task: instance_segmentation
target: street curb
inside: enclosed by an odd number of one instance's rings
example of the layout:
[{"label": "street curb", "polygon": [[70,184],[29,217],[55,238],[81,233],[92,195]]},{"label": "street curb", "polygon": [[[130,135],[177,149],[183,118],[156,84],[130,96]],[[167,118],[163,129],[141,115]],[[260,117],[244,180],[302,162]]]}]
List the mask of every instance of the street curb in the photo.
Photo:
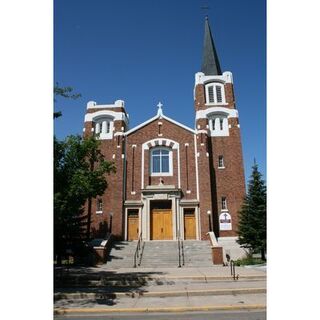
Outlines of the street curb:
[{"label": "street curb", "polygon": [[162,291],[147,292],[139,291],[117,292],[88,292],[66,293],[54,293],[54,300],[75,299],[104,299],[109,297],[114,298],[129,297],[133,298],[138,297],[167,297],[190,296],[196,296],[219,295],[226,295],[243,294],[266,293],[266,288],[227,288],[223,289],[196,290]]},{"label": "street curb", "polygon": [[178,307],[156,308],[72,308],[66,309],[58,308],[54,309],[54,313],[57,315],[76,313],[127,313],[150,312],[177,312],[198,311],[233,310],[243,310],[266,309],[266,304],[254,304],[252,305],[229,305],[207,306],[183,307]]},{"label": "street curb", "polygon": [[[195,276],[191,275],[191,276],[186,275],[180,276],[173,275],[161,276],[145,276],[135,275],[126,277],[114,275],[110,277],[99,277],[98,275],[94,275],[93,278],[88,276],[77,276],[73,279],[69,279],[70,285],[76,285],[82,281],[89,281],[93,284],[96,282],[107,281],[128,280],[137,279],[150,281],[165,280],[202,280],[206,281],[211,280],[221,281],[226,280],[232,280],[234,277],[225,275],[221,276],[210,276],[203,275]],[[267,278],[265,274],[255,275],[239,275],[239,279],[262,279],[262,280]]]}]

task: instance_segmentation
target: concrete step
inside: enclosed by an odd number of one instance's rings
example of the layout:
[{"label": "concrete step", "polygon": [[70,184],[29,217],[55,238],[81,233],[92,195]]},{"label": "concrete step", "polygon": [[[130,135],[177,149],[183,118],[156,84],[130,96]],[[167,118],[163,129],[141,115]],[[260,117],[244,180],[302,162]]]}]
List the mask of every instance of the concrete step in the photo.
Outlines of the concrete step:
[{"label": "concrete step", "polygon": [[112,245],[110,252],[107,258],[106,268],[109,269],[116,269],[126,267],[128,268],[133,267],[134,260],[134,254],[136,249],[137,243],[136,241],[115,241]]},{"label": "concrete step", "polygon": [[63,299],[104,299],[112,297],[113,298],[125,298],[129,297],[133,298],[138,297],[168,297],[191,296],[226,295],[253,294],[266,293],[266,287],[254,287],[252,288],[209,288],[205,289],[201,288],[193,289],[179,288],[181,289],[174,288],[171,290],[147,291],[143,289],[136,290],[124,291],[101,290],[90,292],[85,288],[84,290],[77,289],[77,292],[56,292],[54,295],[54,299],[55,301]]},{"label": "concrete step", "polygon": [[[146,241],[144,247],[142,259],[140,267],[172,267],[178,267],[179,262],[178,249],[178,241]],[[183,241],[184,247],[184,254],[185,266],[193,266],[197,267],[204,266],[212,266],[212,259],[211,246],[209,241],[188,241]]]},{"label": "concrete step", "polygon": [[176,241],[149,241],[144,243],[144,248],[141,262],[140,267],[178,267],[178,247]]}]

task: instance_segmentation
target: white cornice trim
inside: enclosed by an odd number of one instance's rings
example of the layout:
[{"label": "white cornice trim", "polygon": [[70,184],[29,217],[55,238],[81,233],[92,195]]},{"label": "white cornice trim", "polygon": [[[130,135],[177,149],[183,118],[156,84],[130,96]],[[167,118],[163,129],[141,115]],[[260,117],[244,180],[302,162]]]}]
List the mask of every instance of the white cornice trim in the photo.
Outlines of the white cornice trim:
[{"label": "white cornice trim", "polygon": [[158,115],[157,113],[157,115],[140,124],[133,128],[127,131],[125,134],[128,135],[137,130],[158,119],[165,119],[170,122],[175,124],[180,127],[181,127],[190,132],[194,134],[195,134],[195,130],[192,129],[170,118],[162,114],[163,115]]},{"label": "white cornice trim", "polygon": [[109,104],[99,105],[94,101],[89,101],[87,104],[87,109],[92,109],[92,108],[96,109],[101,108],[111,108],[120,107],[124,107],[124,101],[122,100],[117,100],[113,103],[115,104]]},{"label": "white cornice trim", "polygon": [[233,77],[231,72],[229,71],[225,71],[222,75],[208,76],[201,72],[197,72],[195,75],[195,85],[199,84],[203,84],[211,82],[234,83],[233,82]]},{"label": "white cornice trim", "polygon": [[196,119],[209,118],[207,117],[211,114],[218,113],[226,113],[228,116],[228,118],[238,118],[238,110],[234,109],[227,108],[223,107],[211,107],[209,108],[204,110],[200,110],[196,112]]},{"label": "white cornice trim", "polygon": [[101,117],[108,117],[112,118],[113,121],[119,120],[123,121],[127,124],[128,123],[128,119],[125,113],[121,112],[116,112],[108,110],[101,110],[91,113],[87,113],[85,116],[85,122],[89,122],[94,121],[94,119]]},{"label": "white cornice trim", "polygon": [[188,127],[184,125],[179,122],[172,119],[164,115],[162,117],[170,122],[171,122],[185,129],[186,130],[191,132],[191,133],[195,134],[195,130]]},{"label": "white cornice trim", "polygon": [[131,129],[126,132],[125,131],[125,135],[128,135],[137,130],[141,128],[155,120],[159,118],[159,116],[157,115],[153,117],[142,123]]}]

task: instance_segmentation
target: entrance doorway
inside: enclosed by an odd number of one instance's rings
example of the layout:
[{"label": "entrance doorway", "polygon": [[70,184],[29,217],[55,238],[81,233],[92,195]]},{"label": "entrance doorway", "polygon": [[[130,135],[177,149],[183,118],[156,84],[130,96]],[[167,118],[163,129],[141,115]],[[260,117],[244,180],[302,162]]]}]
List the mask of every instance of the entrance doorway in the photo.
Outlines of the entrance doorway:
[{"label": "entrance doorway", "polygon": [[139,234],[139,210],[137,209],[129,209],[128,212],[128,234],[127,239],[128,237],[128,241],[134,240],[138,240]]},{"label": "entrance doorway", "polygon": [[189,208],[191,209],[184,209],[184,239],[187,240],[196,240],[196,228],[195,209],[193,208]]},{"label": "entrance doorway", "polygon": [[151,201],[150,228],[150,240],[173,240],[173,235],[172,228],[173,230],[172,221],[172,216],[171,201]]}]

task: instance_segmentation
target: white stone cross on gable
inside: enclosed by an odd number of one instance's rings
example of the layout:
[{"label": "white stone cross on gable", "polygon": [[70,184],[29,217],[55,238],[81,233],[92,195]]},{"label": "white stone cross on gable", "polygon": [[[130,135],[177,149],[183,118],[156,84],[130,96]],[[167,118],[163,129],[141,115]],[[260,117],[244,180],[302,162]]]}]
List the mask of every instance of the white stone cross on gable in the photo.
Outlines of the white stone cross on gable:
[{"label": "white stone cross on gable", "polygon": [[158,115],[161,116],[162,116],[162,109],[163,105],[160,101],[157,106],[158,108]]}]

